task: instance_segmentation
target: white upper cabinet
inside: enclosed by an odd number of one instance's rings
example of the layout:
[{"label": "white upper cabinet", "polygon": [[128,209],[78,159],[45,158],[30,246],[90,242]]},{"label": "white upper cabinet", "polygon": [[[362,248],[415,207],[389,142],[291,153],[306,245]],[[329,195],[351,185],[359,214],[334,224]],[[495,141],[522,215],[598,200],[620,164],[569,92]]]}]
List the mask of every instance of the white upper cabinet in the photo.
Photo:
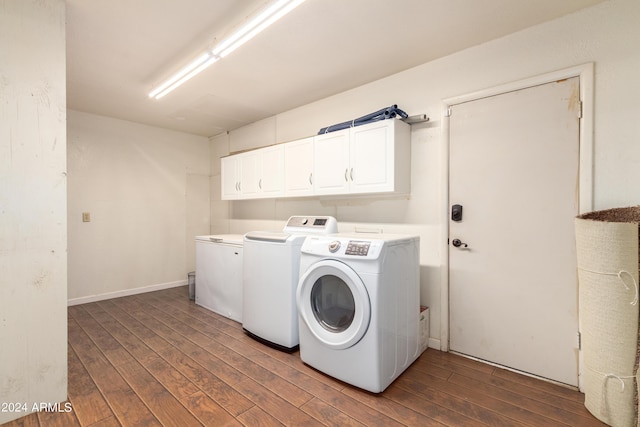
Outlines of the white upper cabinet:
[{"label": "white upper cabinet", "polygon": [[389,192],[408,193],[410,189],[410,178],[409,174],[410,166],[410,126],[398,120],[385,120],[368,125],[352,128],[350,142],[350,165],[349,176],[351,193],[366,193]]},{"label": "white upper cabinet", "polygon": [[259,183],[261,176],[261,155],[260,150],[255,150],[244,153],[240,155],[240,167],[239,198],[257,198],[260,194]]},{"label": "white upper cabinet", "polygon": [[317,195],[330,194],[354,194],[391,192],[408,193],[410,189],[410,126],[398,120],[385,120],[361,126],[316,136],[314,151],[315,155],[315,191]]},{"label": "white upper cabinet", "polygon": [[221,158],[221,196],[222,200],[230,200],[239,198],[240,192],[240,156],[229,156]]},{"label": "white upper cabinet", "polygon": [[284,148],[285,196],[304,196],[313,195],[313,182],[314,154],[313,150],[314,142],[314,137],[309,137],[303,139],[283,144]]},{"label": "white upper cabinet", "polygon": [[260,197],[278,197],[284,195],[284,179],[285,175],[284,160],[284,148],[282,144],[257,150],[260,154],[261,169],[258,182],[258,189]]},{"label": "white upper cabinet", "polygon": [[320,135],[314,136],[314,192],[318,195],[341,194],[349,192],[349,155],[350,129],[342,130]]},{"label": "white upper cabinet", "polygon": [[264,198],[269,197],[281,197],[284,193],[284,149],[281,145],[277,145],[221,158],[221,174],[222,196],[223,200]]},{"label": "white upper cabinet", "polygon": [[356,194],[391,193],[406,194],[410,192],[410,126],[402,121],[390,119],[255,150],[222,158],[222,200],[280,197],[321,196]]}]

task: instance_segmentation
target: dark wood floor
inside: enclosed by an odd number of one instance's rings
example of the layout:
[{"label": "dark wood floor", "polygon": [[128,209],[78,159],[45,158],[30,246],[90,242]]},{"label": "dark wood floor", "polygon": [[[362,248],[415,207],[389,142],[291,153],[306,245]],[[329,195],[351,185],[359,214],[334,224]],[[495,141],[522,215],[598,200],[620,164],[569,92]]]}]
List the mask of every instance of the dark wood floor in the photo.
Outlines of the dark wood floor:
[{"label": "dark wood floor", "polygon": [[287,354],[268,348],[246,336],[239,324],[200,307],[189,301],[186,286],[162,291],[69,307],[69,401],[73,410],[69,412],[40,412],[5,425],[8,426],[112,426],[125,425],[148,426],[158,425],[175,426],[275,426],[279,425],[382,426],[471,426],[478,425],[501,426],[598,426],[603,425],[588,413],[583,405],[584,397],[581,393],[447,353],[429,349],[382,394],[374,395],[333,379],[304,365],[297,354]]}]

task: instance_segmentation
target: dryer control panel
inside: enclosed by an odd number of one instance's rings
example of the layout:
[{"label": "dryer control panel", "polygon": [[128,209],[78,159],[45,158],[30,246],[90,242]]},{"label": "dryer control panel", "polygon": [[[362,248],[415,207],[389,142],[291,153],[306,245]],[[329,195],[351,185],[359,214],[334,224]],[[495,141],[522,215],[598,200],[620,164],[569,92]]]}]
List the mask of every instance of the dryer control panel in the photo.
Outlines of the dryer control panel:
[{"label": "dryer control panel", "polygon": [[385,245],[385,240],[378,238],[369,240],[366,236],[343,235],[333,234],[334,235],[315,236],[311,235],[307,236],[301,248],[301,253],[306,254],[313,254],[319,256],[324,256],[335,259],[347,259],[363,261],[373,261],[379,258]]},{"label": "dryer control panel", "polygon": [[367,256],[371,245],[371,241],[349,241],[346,248],[345,253],[346,255]]}]

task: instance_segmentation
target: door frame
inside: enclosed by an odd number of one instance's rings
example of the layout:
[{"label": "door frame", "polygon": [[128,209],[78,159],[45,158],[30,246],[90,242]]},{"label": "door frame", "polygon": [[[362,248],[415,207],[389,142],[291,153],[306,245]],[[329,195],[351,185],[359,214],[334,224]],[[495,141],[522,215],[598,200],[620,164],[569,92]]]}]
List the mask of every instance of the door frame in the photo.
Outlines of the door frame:
[{"label": "door frame", "polygon": [[[582,115],[579,125],[579,152],[578,205],[580,214],[593,210],[593,154],[594,94],[594,62],[576,66],[531,77],[501,85],[462,95],[444,99],[442,103],[442,141],[443,139],[441,182],[441,219],[442,223],[440,252],[441,272],[440,288],[441,292],[440,347],[441,351],[449,351],[450,330],[449,313],[449,207],[450,202],[449,198],[450,124],[450,107],[457,104],[485,98],[574,77],[579,77],[580,91],[580,99],[582,103]],[[578,378],[579,388],[582,389],[582,352],[579,352],[578,369]],[[579,332],[581,330],[579,311],[578,307]]]}]

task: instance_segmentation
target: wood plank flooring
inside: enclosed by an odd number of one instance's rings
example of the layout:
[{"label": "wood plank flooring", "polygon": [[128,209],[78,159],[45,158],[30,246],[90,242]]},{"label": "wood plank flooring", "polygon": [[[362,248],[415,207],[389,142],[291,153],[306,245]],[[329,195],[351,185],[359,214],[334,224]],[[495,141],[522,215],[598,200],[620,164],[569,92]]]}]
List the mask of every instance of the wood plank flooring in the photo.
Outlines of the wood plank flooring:
[{"label": "wood plank flooring", "polygon": [[603,426],[583,406],[584,394],[451,354],[429,349],[383,393],[374,395],[333,379],[303,364],[297,353],[287,354],[262,345],[244,334],[239,324],[189,302],[186,286],[156,292],[69,307],[69,380],[68,397],[73,411],[35,413],[4,426],[243,426],[319,425],[334,426],[593,426]]}]

